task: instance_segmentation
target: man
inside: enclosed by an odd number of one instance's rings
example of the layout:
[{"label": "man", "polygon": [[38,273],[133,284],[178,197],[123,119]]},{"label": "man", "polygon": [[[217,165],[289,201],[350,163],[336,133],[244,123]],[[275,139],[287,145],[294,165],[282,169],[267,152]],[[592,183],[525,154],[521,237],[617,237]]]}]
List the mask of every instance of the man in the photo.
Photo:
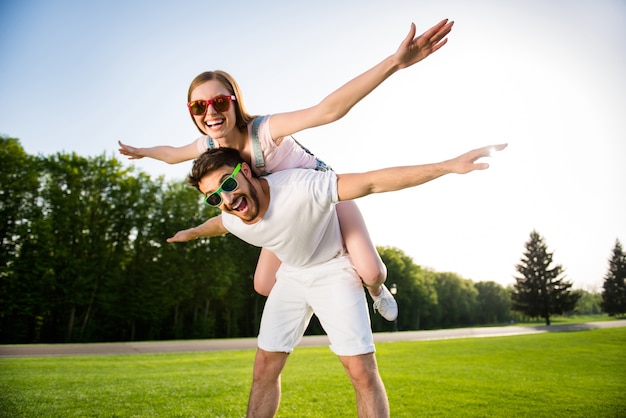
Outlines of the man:
[{"label": "man", "polygon": [[[477,159],[506,148],[506,144],[474,150],[453,159],[433,164],[389,168],[365,173],[336,175],[333,171],[322,172],[309,169],[287,170],[257,178],[235,149],[221,148],[209,150],[195,161],[187,181],[205,195],[205,200],[222,211],[221,223],[212,231],[204,231],[204,235],[220,235],[230,232],[252,245],[268,248],[283,262],[277,274],[277,281],[266,302],[261,322],[248,409],[248,417],[271,417],[276,414],[280,400],[280,375],[288,357],[300,340],[312,315],[316,314],[331,343],[331,350],[338,355],[355,389],[358,415],[362,417],[389,417],[389,407],[384,385],[378,372],[367,304],[360,279],[352,267],[343,245],[335,208],[338,201],[416,186],[450,173],[462,174],[488,168],[487,163],[476,163]],[[180,231],[170,242],[184,240]]]}]

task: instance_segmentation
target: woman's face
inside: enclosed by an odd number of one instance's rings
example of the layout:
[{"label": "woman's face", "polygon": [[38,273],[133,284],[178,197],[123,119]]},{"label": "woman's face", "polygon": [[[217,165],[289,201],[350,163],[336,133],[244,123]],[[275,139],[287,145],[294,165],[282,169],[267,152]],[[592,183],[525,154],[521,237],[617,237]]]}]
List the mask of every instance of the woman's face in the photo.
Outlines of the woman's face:
[{"label": "woman's face", "polygon": [[[192,115],[197,126],[207,135],[215,139],[223,138],[236,127],[236,115],[235,108],[236,104],[233,99],[228,107],[228,110],[221,112],[217,111],[213,105],[209,105],[204,115]],[[201,100],[210,100],[220,96],[232,96],[226,87],[216,80],[210,80],[201,84],[193,90],[190,97],[190,101]]]}]

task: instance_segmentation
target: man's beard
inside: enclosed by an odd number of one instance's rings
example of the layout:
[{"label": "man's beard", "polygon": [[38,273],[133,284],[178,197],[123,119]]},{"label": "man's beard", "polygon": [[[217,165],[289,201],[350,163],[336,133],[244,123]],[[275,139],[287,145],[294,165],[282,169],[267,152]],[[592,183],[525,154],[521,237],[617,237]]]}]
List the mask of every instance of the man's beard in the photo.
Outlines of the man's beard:
[{"label": "man's beard", "polygon": [[257,191],[248,180],[248,189],[249,193],[246,197],[248,206],[248,209],[245,216],[241,216],[241,219],[247,222],[251,222],[257,217],[259,213],[259,209],[260,205]]}]

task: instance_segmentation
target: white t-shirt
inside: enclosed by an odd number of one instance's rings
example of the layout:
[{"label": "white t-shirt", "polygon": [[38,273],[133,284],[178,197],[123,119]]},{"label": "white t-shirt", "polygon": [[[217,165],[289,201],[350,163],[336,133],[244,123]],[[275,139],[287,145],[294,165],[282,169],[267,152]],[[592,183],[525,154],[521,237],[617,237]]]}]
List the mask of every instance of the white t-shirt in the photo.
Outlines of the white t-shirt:
[{"label": "white t-shirt", "polygon": [[[315,156],[305,151],[291,136],[283,138],[277,146],[271,136],[270,129],[271,116],[265,118],[261,123],[259,127],[258,134],[260,144],[265,163],[265,169],[267,173],[273,173],[287,169],[296,168],[306,168],[315,169],[317,165],[317,160]],[[209,148],[208,143],[208,137],[206,135],[199,137],[196,141],[197,150],[200,154],[205,152]],[[252,140],[252,122],[248,126],[248,133],[251,142]],[[252,160],[251,166],[257,175],[261,174]],[[215,140],[213,140],[213,145],[217,148],[221,145]]]},{"label": "white t-shirt", "polygon": [[222,220],[225,227],[234,235],[255,246],[263,247],[271,251],[287,266],[302,268],[319,265],[346,253],[344,248],[336,212],[335,205],[338,201],[336,173],[329,171],[319,171],[308,169],[293,169],[282,171],[263,177],[269,184],[270,201],[268,209],[263,218],[255,224],[247,224],[235,215],[223,213]]}]

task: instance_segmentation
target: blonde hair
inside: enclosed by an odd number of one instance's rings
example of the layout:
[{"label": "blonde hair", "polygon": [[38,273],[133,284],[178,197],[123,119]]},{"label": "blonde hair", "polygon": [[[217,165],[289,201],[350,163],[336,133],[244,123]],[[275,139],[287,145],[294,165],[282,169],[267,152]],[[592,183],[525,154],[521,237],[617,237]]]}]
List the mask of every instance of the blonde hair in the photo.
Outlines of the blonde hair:
[{"label": "blonde hair", "polygon": [[[235,105],[236,121],[236,127],[242,132],[246,130],[248,125],[255,117],[255,116],[249,114],[245,107],[243,95],[239,86],[233,77],[224,71],[218,70],[204,72],[195,77],[191,83],[188,92],[187,100],[189,103],[193,90],[200,85],[208,81],[215,80],[222,84],[236,99],[231,103]],[[191,115],[193,121],[201,133],[205,134],[196,122],[195,118]]]}]

